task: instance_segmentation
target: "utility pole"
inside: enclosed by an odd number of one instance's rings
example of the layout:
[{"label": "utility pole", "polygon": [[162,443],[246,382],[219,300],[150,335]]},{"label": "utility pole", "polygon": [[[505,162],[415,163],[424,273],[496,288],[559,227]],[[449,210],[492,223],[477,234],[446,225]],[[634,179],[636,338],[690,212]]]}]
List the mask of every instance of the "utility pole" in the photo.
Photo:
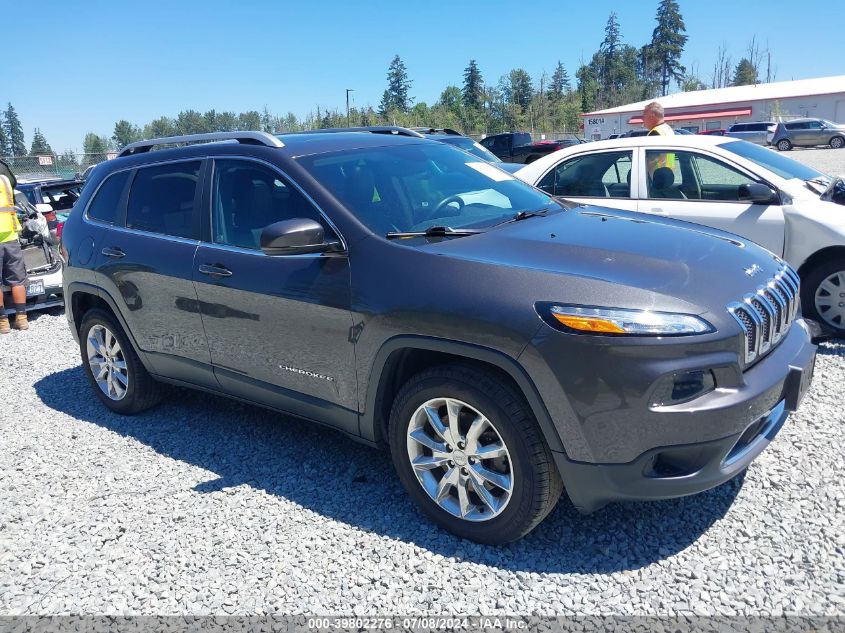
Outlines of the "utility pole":
[{"label": "utility pole", "polygon": [[354,89],[346,89],[346,111],[347,127],[352,127],[350,126],[349,111],[349,93],[354,91]]}]

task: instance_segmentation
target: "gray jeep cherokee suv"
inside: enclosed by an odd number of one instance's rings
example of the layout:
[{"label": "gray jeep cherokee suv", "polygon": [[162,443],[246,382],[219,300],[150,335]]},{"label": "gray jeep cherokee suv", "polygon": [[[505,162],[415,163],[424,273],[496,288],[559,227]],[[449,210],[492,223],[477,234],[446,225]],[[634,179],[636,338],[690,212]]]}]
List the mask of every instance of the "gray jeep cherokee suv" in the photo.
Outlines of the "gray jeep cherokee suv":
[{"label": "gray jeep cherokee suv", "polygon": [[272,135],[243,132],[153,140],[129,146],[95,171],[64,228],[66,313],[94,393],[112,411],[131,415],[157,403],[160,381],[209,390],[332,426],[361,441],[388,447],[402,483],[426,516],[458,535],[488,544],[521,538],[550,512],[564,488],[577,509],[587,513],[613,500],[667,498],[699,492],[724,482],[746,468],[773,438],[809,386],[815,355],[809,323],[800,317],[798,277],[782,260],[752,243],[698,225],[562,202],[447,144],[424,139],[356,133]]}]

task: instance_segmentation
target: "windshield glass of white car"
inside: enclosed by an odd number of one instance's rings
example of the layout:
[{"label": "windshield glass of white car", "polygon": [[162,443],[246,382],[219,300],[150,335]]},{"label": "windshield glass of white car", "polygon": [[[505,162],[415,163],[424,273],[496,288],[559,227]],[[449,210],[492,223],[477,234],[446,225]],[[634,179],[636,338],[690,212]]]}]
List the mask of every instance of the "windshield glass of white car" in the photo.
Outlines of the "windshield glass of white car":
[{"label": "windshield glass of white car", "polygon": [[830,179],[827,175],[812,168],[762,146],[743,141],[735,141],[723,144],[719,147],[725,150],[757,163],[781,177],[787,179],[797,178],[805,181],[818,178]]}]

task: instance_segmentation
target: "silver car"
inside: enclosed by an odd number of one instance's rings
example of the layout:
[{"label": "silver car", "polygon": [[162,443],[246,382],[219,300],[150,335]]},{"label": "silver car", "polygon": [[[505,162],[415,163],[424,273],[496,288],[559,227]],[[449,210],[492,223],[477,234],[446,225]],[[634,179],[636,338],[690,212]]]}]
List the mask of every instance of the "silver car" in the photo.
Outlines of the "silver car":
[{"label": "silver car", "polygon": [[795,147],[807,147],[827,145],[834,149],[842,148],[845,143],[845,125],[831,122],[823,119],[811,119],[807,118],[778,123],[776,127],[768,136],[768,144],[776,146],[779,151],[787,151]]},{"label": "silver car", "polygon": [[761,145],[766,145],[768,142],[768,134],[774,131],[777,124],[772,121],[759,121],[755,122],[747,122],[732,124],[725,135],[731,137],[755,143]]}]

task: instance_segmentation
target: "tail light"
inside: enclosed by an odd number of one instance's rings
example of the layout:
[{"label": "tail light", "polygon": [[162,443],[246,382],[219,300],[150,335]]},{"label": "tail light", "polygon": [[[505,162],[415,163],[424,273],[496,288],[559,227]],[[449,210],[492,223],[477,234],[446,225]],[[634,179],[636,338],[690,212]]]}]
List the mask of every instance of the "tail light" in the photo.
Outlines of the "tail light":
[{"label": "tail light", "polygon": [[57,238],[61,238],[62,237],[64,222],[63,222],[56,224],[56,234]]}]

